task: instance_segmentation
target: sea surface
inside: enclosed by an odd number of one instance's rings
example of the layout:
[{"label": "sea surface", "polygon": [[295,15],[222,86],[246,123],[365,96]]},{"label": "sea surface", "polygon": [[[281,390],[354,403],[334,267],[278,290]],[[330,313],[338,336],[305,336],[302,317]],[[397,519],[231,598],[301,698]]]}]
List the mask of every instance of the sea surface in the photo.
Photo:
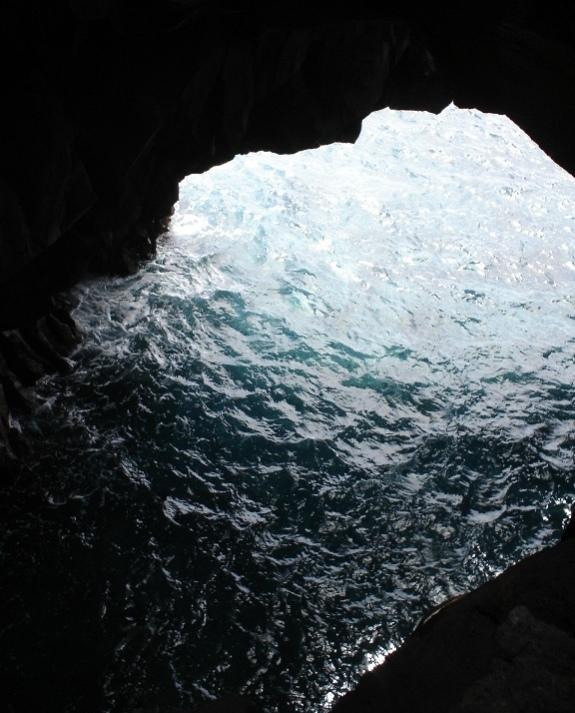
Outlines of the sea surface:
[{"label": "sea surface", "polygon": [[2,499],[0,578],[0,698],[6,711],[81,712],[189,709],[225,691],[239,691],[262,702],[270,713],[320,712],[401,642],[431,607],[480,584],[520,558],[557,541],[575,495],[575,180],[557,167],[507,119],[449,108],[439,115],[384,111],[367,119],[357,145],[334,145],[294,156],[252,155],[183,182],[171,232],[162,240],[156,257],[132,278],[87,280],[73,292],[74,315],[84,335],[73,374],[45,379],[38,388],[42,404],[27,428],[37,439],[21,479]]}]

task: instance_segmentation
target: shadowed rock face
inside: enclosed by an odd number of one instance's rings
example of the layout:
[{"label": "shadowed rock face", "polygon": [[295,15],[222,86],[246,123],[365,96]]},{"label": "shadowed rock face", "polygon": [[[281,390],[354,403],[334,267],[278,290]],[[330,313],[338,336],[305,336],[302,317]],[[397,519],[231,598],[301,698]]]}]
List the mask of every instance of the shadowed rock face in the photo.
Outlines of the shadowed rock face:
[{"label": "shadowed rock face", "polygon": [[7,0],[2,6],[3,66],[10,69],[2,85],[0,103],[5,121],[1,136],[0,184],[2,251],[0,255],[0,328],[18,326],[45,310],[50,295],[88,270],[128,272],[153,251],[155,237],[162,230],[178,196],[178,182],[185,176],[230,160],[235,154],[264,149],[287,153],[335,141],[355,141],[363,118],[376,108],[392,105],[439,110],[451,99],[422,40],[405,20],[348,3],[314,3],[311,16],[303,3],[288,4],[276,13],[263,2],[211,2],[74,0],[48,3]]},{"label": "shadowed rock face", "polygon": [[383,107],[439,111],[452,100],[460,105],[508,114],[568,170],[575,171],[575,135],[571,128],[575,105],[575,11],[570,0],[479,0],[463,3],[452,0],[328,0],[271,2],[259,0],[4,0],[0,12],[0,59],[2,63],[0,153],[0,330],[28,323],[49,309],[51,296],[89,270],[123,273],[135,270],[139,260],[152,253],[156,236],[163,230],[178,195],[178,182],[188,173],[201,172],[240,153],[262,149],[287,153],[335,141],[355,141],[366,114]]}]

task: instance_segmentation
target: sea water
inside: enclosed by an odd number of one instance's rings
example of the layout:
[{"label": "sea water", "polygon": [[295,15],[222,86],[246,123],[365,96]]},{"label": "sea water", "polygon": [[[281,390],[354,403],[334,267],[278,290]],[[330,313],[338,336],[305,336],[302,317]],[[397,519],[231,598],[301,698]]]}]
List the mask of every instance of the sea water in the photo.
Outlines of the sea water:
[{"label": "sea water", "polygon": [[49,378],[39,386],[42,405],[27,428],[38,432],[24,475],[3,501],[1,643],[3,700],[16,711],[115,711],[188,709],[226,691],[240,691],[279,713],[321,711],[406,637],[422,615],[444,599],[468,591],[519,559],[558,540],[573,496],[575,389],[575,180],[557,167],[507,119],[448,108],[441,116],[384,111],[367,119],[357,145],[334,145],[294,156],[252,155],[183,182],[172,226],[153,259],[130,279],[89,279],[73,292],[74,315],[84,335],[73,374]]}]

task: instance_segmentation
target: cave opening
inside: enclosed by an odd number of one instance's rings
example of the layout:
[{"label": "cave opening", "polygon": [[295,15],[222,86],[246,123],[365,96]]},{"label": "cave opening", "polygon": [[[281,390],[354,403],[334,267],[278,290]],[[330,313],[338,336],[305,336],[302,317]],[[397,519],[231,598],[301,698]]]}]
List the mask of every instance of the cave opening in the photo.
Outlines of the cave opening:
[{"label": "cave opening", "polygon": [[74,374],[45,381],[40,388],[44,402],[31,423],[53,446],[26,465],[38,488],[13,501],[6,553],[12,552],[8,608],[16,623],[5,641],[14,665],[13,696],[37,696],[22,689],[22,678],[35,679],[55,712],[83,697],[105,710],[189,706],[227,690],[239,690],[281,712],[327,707],[410,631],[417,617],[444,599],[469,589],[523,556],[557,539],[572,495],[574,358],[572,277],[575,270],[573,179],[556,167],[506,119],[448,108],[442,115],[382,112],[369,118],[357,146],[336,145],[292,156],[250,155],[185,182],[169,234],[144,270],[128,279],[86,281],[75,290],[75,315],[85,335]]}]

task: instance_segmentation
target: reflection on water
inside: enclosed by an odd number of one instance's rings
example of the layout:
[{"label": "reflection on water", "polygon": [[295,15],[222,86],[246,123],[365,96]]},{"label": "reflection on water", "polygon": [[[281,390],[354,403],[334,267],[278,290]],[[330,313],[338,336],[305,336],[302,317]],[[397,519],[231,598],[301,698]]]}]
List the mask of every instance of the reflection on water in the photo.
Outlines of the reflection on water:
[{"label": "reflection on water", "polygon": [[573,298],[575,202],[574,180],[555,167],[506,120],[450,110],[440,116],[383,113],[370,119],[357,146],[334,146],[292,157],[251,156],[184,183],[173,229],[153,261],[134,278],[88,282],[76,290],[76,316],[86,335],[74,375],[45,382],[36,426],[51,448],[32,455],[27,477],[3,505],[2,566],[4,610],[1,623],[6,698],[19,710],[77,710],[107,711],[191,706],[229,689],[262,699],[271,711],[310,711],[329,703],[402,641],[425,611],[489,578],[513,561],[557,539],[573,495],[575,338]]}]

